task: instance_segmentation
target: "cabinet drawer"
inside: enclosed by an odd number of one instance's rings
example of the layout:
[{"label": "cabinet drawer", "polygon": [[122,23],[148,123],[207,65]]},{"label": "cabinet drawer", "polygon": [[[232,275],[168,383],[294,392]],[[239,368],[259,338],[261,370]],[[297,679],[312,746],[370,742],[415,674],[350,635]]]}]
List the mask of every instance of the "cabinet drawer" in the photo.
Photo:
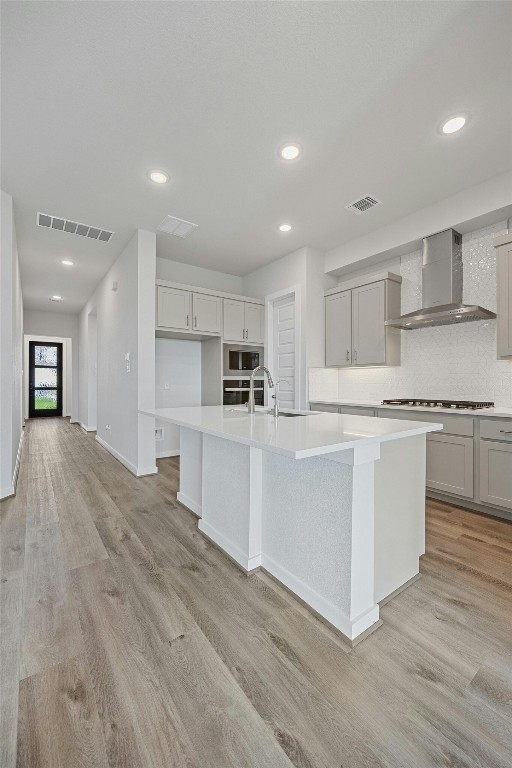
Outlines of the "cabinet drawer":
[{"label": "cabinet drawer", "polygon": [[[420,421],[443,424],[443,429],[433,434],[449,434],[463,436],[472,437],[474,433],[474,429],[473,418],[468,416],[457,416],[436,411],[429,412],[423,411],[412,411],[393,409],[378,409],[378,417],[406,419],[414,421]],[[427,434],[427,438],[432,435]]]},{"label": "cabinet drawer", "polygon": [[339,406],[339,413],[341,414],[350,415],[367,416],[374,417],[375,413],[374,409],[370,408],[359,407]]},{"label": "cabinet drawer", "polygon": [[497,506],[512,509],[512,444],[481,440],[480,445],[480,501]]},{"label": "cabinet drawer", "polygon": [[427,441],[426,459],[426,482],[427,488],[468,498],[473,498],[473,439],[469,437],[464,437],[432,433]]},{"label": "cabinet drawer", "polygon": [[512,442],[512,420],[492,419],[480,419],[480,436],[481,438]]},{"label": "cabinet drawer", "polygon": [[310,410],[315,411],[326,412],[339,413],[339,407],[333,404],[313,403],[313,401],[310,405]]}]

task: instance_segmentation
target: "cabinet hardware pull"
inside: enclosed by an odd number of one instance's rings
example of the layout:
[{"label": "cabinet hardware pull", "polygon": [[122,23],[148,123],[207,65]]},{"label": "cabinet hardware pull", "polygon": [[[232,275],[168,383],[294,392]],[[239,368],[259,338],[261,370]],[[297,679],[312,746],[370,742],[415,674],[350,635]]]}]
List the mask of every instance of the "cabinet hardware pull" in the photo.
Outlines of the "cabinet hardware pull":
[{"label": "cabinet hardware pull", "polygon": [[194,316],[194,328],[197,328],[197,316]]},{"label": "cabinet hardware pull", "polygon": [[512,430],[506,430],[500,429],[500,433],[508,434],[512,434]]},{"label": "cabinet hardware pull", "polygon": [[350,353],[348,349],[347,348],[346,355],[346,360],[349,361],[350,359]]},{"label": "cabinet hardware pull", "polygon": [[355,361],[357,361],[357,351],[355,348],[353,351],[353,356]]},{"label": "cabinet hardware pull", "polygon": [[187,318],[186,323],[187,329],[189,326],[189,316],[187,313]]}]

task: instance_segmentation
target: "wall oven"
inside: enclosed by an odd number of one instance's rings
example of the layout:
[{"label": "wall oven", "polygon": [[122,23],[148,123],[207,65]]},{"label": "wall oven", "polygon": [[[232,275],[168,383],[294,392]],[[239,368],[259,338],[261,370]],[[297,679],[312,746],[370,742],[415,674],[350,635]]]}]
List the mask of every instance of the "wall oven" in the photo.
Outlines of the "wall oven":
[{"label": "wall oven", "polygon": [[[250,385],[249,380],[236,380],[224,380],[223,385],[223,405],[244,405],[248,402]],[[263,379],[255,379],[254,387],[255,405],[264,406],[264,383]]]}]

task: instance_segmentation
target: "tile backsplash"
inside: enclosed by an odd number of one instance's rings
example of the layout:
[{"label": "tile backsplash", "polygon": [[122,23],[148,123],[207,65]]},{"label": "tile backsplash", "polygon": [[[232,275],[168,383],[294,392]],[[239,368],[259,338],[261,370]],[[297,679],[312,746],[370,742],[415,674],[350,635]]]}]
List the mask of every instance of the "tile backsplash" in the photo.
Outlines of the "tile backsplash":
[{"label": "tile backsplash", "polygon": [[[395,367],[356,369],[311,369],[309,375],[309,399],[327,400],[331,398],[343,400],[370,401],[393,397],[419,397],[457,399],[491,400],[502,406],[512,406],[512,363],[496,359],[496,319],[453,326],[444,326],[401,332],[401,366]],[[501,223],[463,235],[462,249],[464,277],[463,288],[463,303],[477,304],[496,312],[496,260],[493,238],[507,232],[507,222]],[[402,277],[401,306],[402,315],[421,307],[421,252],[417,251],[400,258],[400,272]]]}]

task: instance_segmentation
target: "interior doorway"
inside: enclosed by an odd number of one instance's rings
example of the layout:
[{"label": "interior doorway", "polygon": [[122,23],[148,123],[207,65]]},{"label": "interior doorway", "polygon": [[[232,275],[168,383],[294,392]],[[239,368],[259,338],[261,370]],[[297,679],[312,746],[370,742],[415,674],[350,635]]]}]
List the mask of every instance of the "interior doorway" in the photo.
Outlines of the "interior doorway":
[{"label": "interior doorway", "polygon": [[29,375],[28,410],[29,418],[57,416],[62,416],[63,410],[63,343],[47,341],[29,341]]},{"label": "interior doorway", "polygon": [[300,288],[296,286],[279,292],[266,297],[267,325],[267,363],[276,382],[280,379],[279,388],[279,402],[281,408],[301,408],[301,378],[300,367],[301,345],[300,312]]}]

